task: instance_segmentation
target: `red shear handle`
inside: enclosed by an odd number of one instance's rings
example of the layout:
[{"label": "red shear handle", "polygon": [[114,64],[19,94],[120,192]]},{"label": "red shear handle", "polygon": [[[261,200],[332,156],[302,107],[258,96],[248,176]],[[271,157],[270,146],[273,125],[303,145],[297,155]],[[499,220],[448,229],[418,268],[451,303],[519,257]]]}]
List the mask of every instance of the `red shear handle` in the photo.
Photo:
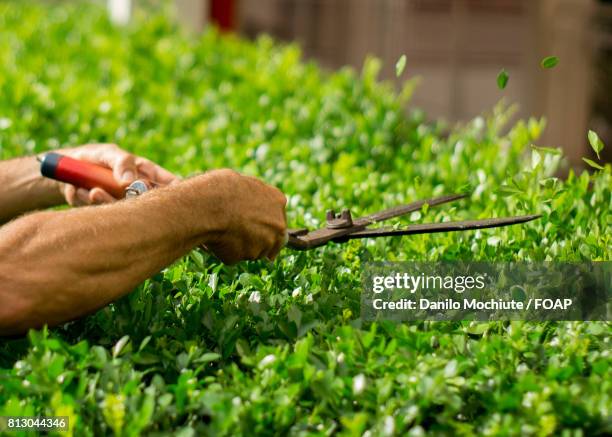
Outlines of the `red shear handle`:
[{"label": "red shear handle", "polygon": [[74,159],[60,154],[51,152],[46,154],[41,161],[41,174],[46,177],[70,184],[80,188],[90,189],[98,187],[104,190],[116,198],[120,199],[125,197],[125,188],[115,180],[111,169],[95,164],[88,162]]}]

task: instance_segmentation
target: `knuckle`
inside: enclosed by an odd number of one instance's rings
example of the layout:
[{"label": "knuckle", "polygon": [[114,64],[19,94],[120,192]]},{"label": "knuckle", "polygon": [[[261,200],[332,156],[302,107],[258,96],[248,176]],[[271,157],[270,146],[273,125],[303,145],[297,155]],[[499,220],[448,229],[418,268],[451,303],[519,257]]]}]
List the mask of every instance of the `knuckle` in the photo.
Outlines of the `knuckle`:
[{"label": "knuckle", "polygon": [[238,171],[237,173],[235,170],[228,168],[223,168],[215,171],[217,172],[217,173],[224,176],[234,176],[238,175]]},{"label": "knuckle", "polygon": [[280,232],[278,233],[283,234],[286,232],[287,226],[286,218],[285,214],[279,214],[276,221],[276,229]]},{"label": "knuckle", "polygon": [[105,143],[101,144],[89,144],[87,147],[93,150],[96,150],[101,151],[99,150],[110,152],[115,152],[120,149],[118,145],[113,143]]},{"label": "knuckle", "polygon": [[129,164],[130,165],[135,163],[135,159],[134,155],[125,152],[123,153],[122,153],[118,160],[118,163],[121,164],[125,165]]},{"label": "knuckle", "polygon": [[218,169],[210,171],[208,174],[212,177],[216,179],[227,180],[235,180],[240,174],[234,170],[227,168],[221,168],[223,169]]},{"label": "knuckle", "polygon": [[274,189],[276,196],[283,205],[284,207],[287,203],[287,198],[283,192],[279,189],[278,188],[274,188]]}]

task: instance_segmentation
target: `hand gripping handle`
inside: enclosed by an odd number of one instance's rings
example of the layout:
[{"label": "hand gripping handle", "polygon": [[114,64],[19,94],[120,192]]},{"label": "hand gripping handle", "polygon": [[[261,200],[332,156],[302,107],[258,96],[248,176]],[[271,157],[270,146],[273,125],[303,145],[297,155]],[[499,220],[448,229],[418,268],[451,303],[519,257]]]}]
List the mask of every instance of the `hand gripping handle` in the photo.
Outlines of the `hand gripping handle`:
[{"label": "hand gripping handle", "polygon": [[46,177],[70,184],[79,188],[92,189],[97,187],[103,189],[114,197],[120,199],[125,197],[125,187],[115,180],[111,169],[92,163],[71,158],[67,156],[52,152],[44,155],[41,161],[41,174]]}]

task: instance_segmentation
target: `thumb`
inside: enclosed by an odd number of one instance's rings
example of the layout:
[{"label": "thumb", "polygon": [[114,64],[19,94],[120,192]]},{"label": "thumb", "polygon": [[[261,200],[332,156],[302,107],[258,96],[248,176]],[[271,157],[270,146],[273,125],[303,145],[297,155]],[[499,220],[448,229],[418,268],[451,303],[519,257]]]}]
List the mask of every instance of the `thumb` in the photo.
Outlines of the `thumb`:
[{"label": "thumb", "polygon": [[114,165],[112,166],[115,179],[123,184],[128,184],[134,181],[137,177],[137,167],[135,163],[135,158],[133,155],[123,152],[125,153],[118,154],[115,159]]}]

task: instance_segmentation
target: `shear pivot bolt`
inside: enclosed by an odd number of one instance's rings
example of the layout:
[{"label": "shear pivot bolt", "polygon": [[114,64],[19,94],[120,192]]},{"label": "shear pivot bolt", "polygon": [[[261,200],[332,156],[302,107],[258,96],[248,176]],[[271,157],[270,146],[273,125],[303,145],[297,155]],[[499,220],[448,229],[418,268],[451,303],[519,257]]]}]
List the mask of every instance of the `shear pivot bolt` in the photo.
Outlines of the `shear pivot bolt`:
[{"label": "shear pivot bolt", "polygon": [[141,180],[137,180],[133,182],[125,189],[125,197],[127,198],[131,198],[136,197],[142,194],[147,191],[148,191],[148,187],[146,183]]},{"label": "shear pivot bolt", "polygon": [[329,210],[326,215],[327,223],[327,227],[331,229],[343,228],[350,227],[353,225],[352,217],[349,209],[344,209],[341,213],[337,214],[332,210]]}]

